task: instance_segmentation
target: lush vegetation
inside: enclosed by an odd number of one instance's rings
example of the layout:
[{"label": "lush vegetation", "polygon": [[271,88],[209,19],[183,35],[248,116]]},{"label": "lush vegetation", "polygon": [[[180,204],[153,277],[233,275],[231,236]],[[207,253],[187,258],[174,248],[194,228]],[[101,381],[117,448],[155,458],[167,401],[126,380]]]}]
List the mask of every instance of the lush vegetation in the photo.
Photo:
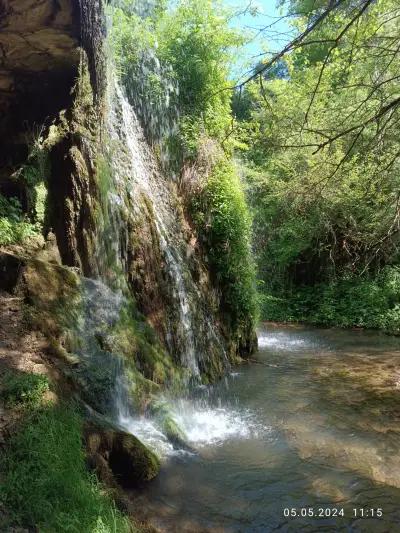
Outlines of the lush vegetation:
[{"label": "lush vegetation", "polygon": [[381,329],[389,333],[400,335],[400,275],[399,266],[394,267],[387,267],[374,276],[357,278],[339,278],[328,283],[319,283],[309,286],[303,285],[286,292],[281,291],[278,296],[265,293],[261,297],[263,311],[263,315],[277,321],[300,321],[329,326],[352,327],[352,326],[368,328]]},{"label": "lush vegetation", "polygon": [[39,405],[45,392],[49,390],[49,385],[47,376],[38,374],[6,372],[2,378],[3,384],[0,393],[1,397],[7,406],[23,405],[24,406],[35,407]]},{"label": "lush vegetation", "polygon": [[0,245],[6,245],[25,241],[28,238],[34,234],[33,227],[29,222],[26,222],[20,203],[17,198],[13,197],[9,199],[0,194]]},{"label": "lush vegetation", "polygon": [[[280,0],[283,11],[296,36],[279,54],[265,54],[248,77],[233,90],[230,75],[235,58],[245,40],[229,23],[232,14],[220,0],[167,2],[162,0],[144,4],[134,0],[121,0],[108,6],[113,23],[111,38],[117,73],[139,114],[162,165],[174,175],[185,204],[218,279],[227,305],[233,305],[235,321],[256,313],[253,264],[250,251],[249,224],[253,218],[253,246],[257,261],[264,318],[318,321],[324,323],[371,325],[395,331],[395,326],[385,326],[388,312],[394,321],[398,301],[392,288],[399,259],[398,238],[400,221],[398,112],[399,108],[399,9],[396,0],[338,0],[332,1]],[[18,181],[24,184],[23,198],[0,195],[0,246],[26,242],[41,234],[45,213],[47,163],[40,135],[36,135],[27,164],[19,170]],[[244,178],[240,180],[232,160],[234,152],[241,158]],[[243,197],[243,181],[252,211],[251,217]],[[337,310],[344,300],[348,315],[339,317]],[[351,305],[355,290],[361,306]],[[373,307],[369,294],[379,294]]]},{"label": "lush vegetation", "polygon": [[45,221],[47,194],[46,182],[48,171],[48,163],[46,150],[40,145],[41,139],[33,143],[30,156],[27,164],[21,167],[12,180],[12,186],[18,189],[19,197],[12,195],[6,196],[0,193],[0,245],[20,244],[35,240],[42,235],[43,226]]},{"label": "lush vegetation", "polygon": [[[244,40],[229,25],[229,13],[219,1],[182,0],[171,5],[161,0],[145,11],[133,1],[121,2],[113,11],[115,32],[111,33],[119,75],[139,111],[153,143],[158,147],[161,162],[180,177],[180,189],[223,292],[226,305],[233,306],[236,321],[255,313],[254,273],[249,246],[249,223],[253,218],[253,246],[256,258],[264,319],[305,320],[327,324],[364,325],[397,332],[397,293],[398,235],[400,226],[398,109],[399,103],[398,7],[395,0],[325,1],[292,0],[279,2],[296,36],[280,53],[268,55],[254,66],[253,72],[232,91],[229,69]],[[240,157],[244,179],[239,180],[231,158],[234,152]],[[243,196],[243,181],[252,211],[251,218]]]},{"label": "lush vegetation", "polygon": [[239,328],[243,322],[255,320],[256,313],[255,271],[250,249],[251,241],[250,235],[251,219],[243,193],[243,186],[232,160],[233,152],[238,140],[232,129],[231,97],[229,71],[235,54],[243,41],[242,37],[229,26],[229,13],[218,0],[181,0],[168,9],[165,2],[156,2],[153,8],[144,14],[134,2],[126,2],[112,10],[114,29],[111,36],[116,58],[117,70],[131,101],[139,113],[149,139],[159,152],[161,164],[176,177],[189,216],[194,224],[221,290],[224,308],[231,311],[233,327]]},{"label": "lush vegetation", "polygon": [[39,399],[48,384],[44,377],[27,375],[14,377],[6,395],[14,399],[23,400],[28,410],[18,431],[12,435],[0,459],[1,472],[0,495],[8,523],[0,523],[1,527],[20,525],[26,527],[35,526],[41,531],[50,533],[61,532],[88,533],[120,533],[132,531],[127,519],[121,515],[94,476],[87,471],[82,443],[82,420],[72,406],[39,403]]},{"label": "lush vegetation", "polygon": [[251,221],[243,192],[235,169],[232,163],[220,162],[215,165],[204,188],[192,198],[192,211],[196,225],[206,245],[212,268],[223,291],[223,302],[231,314],[235,325],[244,324],[249,317],[256,317],[255,299],[251,297],[254,292],[254,280],[255,272],[249,256],[249,252],[251,237]]},{"label": "lush vegetation", "polygon": [[274,320],[307,320],[324,324],[355,325],[380,328],[393,332],[399,332],[398,238],[400,227],[399,178],[400,174],[399,107],[400,101],[399,76],[400,56],[395,44],[400,41],[398,4],[394,0],[364,1],[357,2],[313,2],[301,1],[283,2],[297,36],[283,55],[262,61],[233,98],[233,110],[239,121],[239,129],[243,144],[242,157],[246,164],[248,197],[254,212],[254,242],[263,296],[263,317]]}]

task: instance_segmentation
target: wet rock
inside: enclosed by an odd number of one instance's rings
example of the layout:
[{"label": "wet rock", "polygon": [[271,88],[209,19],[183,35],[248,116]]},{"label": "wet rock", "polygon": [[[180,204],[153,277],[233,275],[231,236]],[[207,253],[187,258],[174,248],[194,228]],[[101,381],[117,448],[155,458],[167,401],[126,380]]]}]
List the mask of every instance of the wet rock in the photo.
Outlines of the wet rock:
[{"label": "wet rock", "polygon": [[154,478],[159,473],[160,463],[156,455],[143,444],[139,439],[106,421],[97,418],[96,422],[92,420],[86,424],[84,435],[88,456],[89,465],[95,469],[101,480],[109,485],[117,484],[123,487],[131,487]]},{"label": "wet rock", "polygon": [[164,402],[155,402],[150,408],[151,415],[153,415],[161,430],[172,444],[176,448],[184,449],[189,451],[193,451],[193,449],[188,442],[188,438],[183,430],[176,421],[169,409],[168,405]]}]

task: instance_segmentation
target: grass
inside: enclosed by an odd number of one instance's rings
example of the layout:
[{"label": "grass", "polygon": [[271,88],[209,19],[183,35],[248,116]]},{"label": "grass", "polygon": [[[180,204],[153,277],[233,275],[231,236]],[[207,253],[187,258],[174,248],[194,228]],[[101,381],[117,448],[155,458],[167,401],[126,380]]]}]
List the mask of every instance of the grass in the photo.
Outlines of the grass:
[{"label": "grass", "polygon": [[7,406],[23,405],[33,407],[39,405],[45,392],[49,390],[49,385],[47,377],[44,375],[9,372],[8,371],[2,379],[3,383],[0,393],[1,397]]},{"label": "grass", "polygon": [[[28,413],[22,426],[10,439],[0,461],[2,475],[0,487],[0,495],[12,525],[35,526],[43,533],[126,533],[133,531],[128,519],[119,512],[96,478],[86,470],[84,452],[81,440],[82,420],[72,406],[47,404]],[[0,528],[9,525],[0,523]]]}]

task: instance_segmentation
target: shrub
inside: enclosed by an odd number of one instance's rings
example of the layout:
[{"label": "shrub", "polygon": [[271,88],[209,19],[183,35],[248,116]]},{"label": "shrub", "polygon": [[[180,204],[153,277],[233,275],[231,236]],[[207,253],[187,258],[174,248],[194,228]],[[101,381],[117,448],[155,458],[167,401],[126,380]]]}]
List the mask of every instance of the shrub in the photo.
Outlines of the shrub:
[{"label": "shrub", "polygon": [[26,406],[36,406],[41,402],[43,395],[49,388],[47,376],[38,374],[14,373],[8,372],[3,378],[2,388],[0,394],[5,403],[10,406],[22,404]]},{"label": "shrub", "polygon": [[303,286],[284,293],[279,293],[279,297],[264,293],[262,301],[262,314],[264,319],[282,321],[298,321],[330,326],[351,327],[361,327],[379,329],[392,334],[400,334],[400,268],[391,266],[384,269],[375,277],[367,277],[351,276],[328,283],[322,283],[312,286]]},{"label": "shrub", "polygon": [[7,245],[24,242],[30,238],[40,234],[41,229],[41,225],[32,223],[26,219],[21,207],[20,202],[15,198],[8,199],[0,194],[0,245]]}]

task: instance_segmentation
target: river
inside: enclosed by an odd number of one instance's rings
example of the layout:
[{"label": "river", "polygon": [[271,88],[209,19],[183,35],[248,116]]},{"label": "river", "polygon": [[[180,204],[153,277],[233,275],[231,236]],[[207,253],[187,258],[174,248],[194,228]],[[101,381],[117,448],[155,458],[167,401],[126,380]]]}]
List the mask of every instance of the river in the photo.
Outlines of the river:
[{"label": "river", "polygon": [[190,532],[348,531],[385,532],[400,530],[400,339],[363,331],[349,331],[266,324],[259,330],[259,349],[254,362],[239,367],[216,386],[196,389],[190,400],[182,400],[176,408],[176,416],[185,429],[196,453],[176,452],[165,458],[160,476],[133,497],[137,508],[146,509],[146,518],[163,531]]}]

